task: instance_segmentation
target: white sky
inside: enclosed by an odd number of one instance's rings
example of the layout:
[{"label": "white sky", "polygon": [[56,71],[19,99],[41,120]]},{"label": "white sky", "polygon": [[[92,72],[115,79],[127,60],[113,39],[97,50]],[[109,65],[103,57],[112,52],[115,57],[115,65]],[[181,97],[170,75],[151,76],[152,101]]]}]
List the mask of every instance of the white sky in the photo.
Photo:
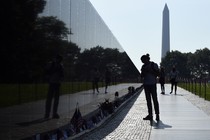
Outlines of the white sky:
[{"label": "white sky", "polygon": [[104,21],[110,29],[121,45],[130,57],[133,62],[139,70],[142,64],[139,58],[144,54],[149,53],[152,61],[156,62],[159,64],[161,60],[161,50],[162,28],[162,12],[166,2],[169,8],[170,20],[170,50],[177,50],[183,53],[186,52],[190,52],[194,53],[197,49],[210,48],[210,0],[90,0],[90,1]]}]

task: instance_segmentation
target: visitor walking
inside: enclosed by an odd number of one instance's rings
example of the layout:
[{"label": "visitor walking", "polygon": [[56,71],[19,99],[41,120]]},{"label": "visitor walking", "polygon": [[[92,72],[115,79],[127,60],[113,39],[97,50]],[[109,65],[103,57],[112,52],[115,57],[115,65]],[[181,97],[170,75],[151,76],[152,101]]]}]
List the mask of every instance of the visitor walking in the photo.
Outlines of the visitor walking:
[{"label": "visitor walking", "polygon": [[161,89],[161,94],[165,94],[165,71],[164,67],[161,67],[160,70],[159,81]]},{"label": "visitor walking", "polygon": [[172,69],[172,70],[169,75],[170,75],[170,76],[171,90],[170,95],[173,91],[174,88],[175,94],[176,96],[177,90],[178,77],[177,79],[178,75],[178,72],[174,66]]},{"label": "visitor walking", "polygon": [[100,74],[99,70],[95,67],[92,73],[92,84],[93,94],[95,94],[95,89],[97,92],[98,93],[99,93],[98,84],[100,78]]},{"label": "visitor walking", "polygon": [[111,80],[111,73],[109,69],[110,68],[106,68],[105,75],[105,93],[107,93],[107,89],[110,84]]}]

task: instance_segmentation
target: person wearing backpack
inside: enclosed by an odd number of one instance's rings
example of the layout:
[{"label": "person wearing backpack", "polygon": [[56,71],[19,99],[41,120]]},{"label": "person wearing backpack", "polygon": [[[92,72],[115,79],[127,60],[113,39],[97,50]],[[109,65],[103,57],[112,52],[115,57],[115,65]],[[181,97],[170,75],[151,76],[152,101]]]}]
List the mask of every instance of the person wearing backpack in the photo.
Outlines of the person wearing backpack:
[{"label": "person wearing backpack", "polygon": [[156,120],[158,121],[160,120],[159,113],[159,104],[157,96],[157,90],[156,86],[157,82],[157,77],[159,74],[159,68],[157,64],[151,61],[150,60],[149,54],[145,54],[147,55],[142,55],[141,60],[143,64],[141,68],[141,78],[143,79],[143,83],[145,94],[146,99],[147,103],[148,111],[148,115],[142,120],[148,120],[152,121],[153,119],[152,103],[151,98],[152,98],[154,106],[156,116]]}]

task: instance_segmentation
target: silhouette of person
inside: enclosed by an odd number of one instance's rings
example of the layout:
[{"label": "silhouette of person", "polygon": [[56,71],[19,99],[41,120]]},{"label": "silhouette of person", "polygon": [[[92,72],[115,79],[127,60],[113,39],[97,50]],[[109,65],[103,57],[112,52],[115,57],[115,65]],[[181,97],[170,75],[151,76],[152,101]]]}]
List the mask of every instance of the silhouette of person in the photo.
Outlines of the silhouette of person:
[{"label": "silhouette of person", "polygon": [[105,93],[107,93],[107,89],[110,84],[111,80],[111,73],[109,69],[110,68],[106,68],[105,75]]},{"label": "silhouette of person", "polygon": [[177,82],[178,72],[174,66],[172,69],[172,70],[169,75],[170,77],[171,86],[171,90],[170,95],[173,91],[173,87],[175,91],[175,96],[177,91],[177,86],[178,80]]},{"label": "silhouette of person", "polygon": [[164,67],[161,67],[160,71],[159,80],[160,85],[161,89],[161,94],[165,94],[165,85],[164,87],[165,81],[165,71]]},{"label": "silhouette of person", "polygon": [[156,120],[158,121],[160,120],[159,113],[159,105],[157,95],[157,90],[156,86],[157,80],[157,74],[159,73],[159,69],[157,64],[153,62],[150,61],[149,53],[141,56],[141,60],[143,64],[143,66],[141,68],[141,76],[143,79],[143,84],[146,98],[148,110],[148,115],[142,120],[153,120],[152,105],[151,97],[153,100],[153,102],[156,116]]},{"label": "silhouette of person", "polygon": [[54,98],[53,110],[53,114],[52,117],[57,119],[60,118],[60,117],[57,112],[59,101],[60,87],[62,79],[63,81],[64,75],[64,69],[62,63],[61,63],[63,59],[62,56],[58,55],[57,55],[53,61],[49,63],[49,64],[46,69],[46,73],[45,73],[48,78],[47,79],[49,84],[47,97],[45,107],[45,116],[44,116],[46,119],[49,118],[49,117],[51,110],[52,99]]},{"label": "silhouette of person", "polygon": [[100,74],[99,70],[95,67],[92,74],[92,84],[93,93],[94,95],[96,89],[97,93],[99,93],[98,84],[100,78]]}]

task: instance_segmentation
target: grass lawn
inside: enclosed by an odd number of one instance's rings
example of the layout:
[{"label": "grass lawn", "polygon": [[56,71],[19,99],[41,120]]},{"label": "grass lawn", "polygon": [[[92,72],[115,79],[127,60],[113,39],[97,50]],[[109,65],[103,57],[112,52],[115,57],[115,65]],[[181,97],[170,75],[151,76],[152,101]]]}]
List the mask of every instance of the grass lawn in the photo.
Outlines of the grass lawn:
[{"label": "grass lawn", "polygon": [[197,84],[193,83],[194,84],[190,83],[191,84],[187,83],[189,84],[183,83],[179,83],[178,85],[182,88],[183,88],[193,93],[194,94],[198,95],[203,98],[204,98],[209,101],[210,101],[210,83],[205,84],[203,83],[195,83]]},{"label": "grass lawn", "polygon": [[[28,102],[44,99],[46,98],[48,90],[48,84],[46,83],[40,83],[36,84],[0,84],[0,108],[10,106]],[[81,91],[92,89],[92,83],[90,82],[63,82],[61,86],[61,94],[72,94]],[[99,87],[105,86],[103,84],[103,83],[99,83]]]}]

